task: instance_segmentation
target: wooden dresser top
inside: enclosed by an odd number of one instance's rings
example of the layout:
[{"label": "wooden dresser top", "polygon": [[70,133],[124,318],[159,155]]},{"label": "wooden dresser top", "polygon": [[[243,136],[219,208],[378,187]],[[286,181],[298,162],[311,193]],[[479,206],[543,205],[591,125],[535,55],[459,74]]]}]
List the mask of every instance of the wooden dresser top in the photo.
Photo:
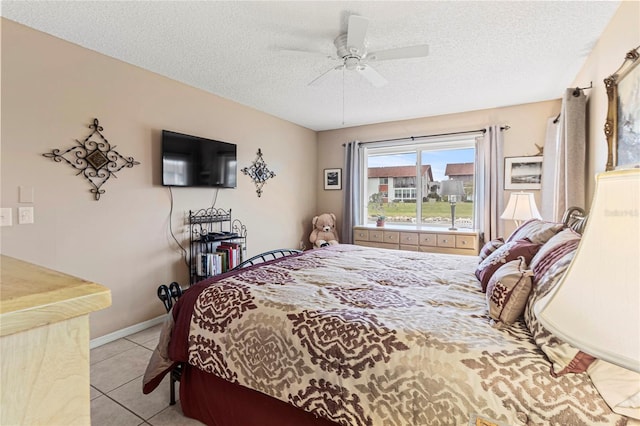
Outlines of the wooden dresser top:
[{"label": "wooden dresser top", "polygon": [[53,270],[7,256],[0,255],[0,336],[11,334],[52,323],[61,321],[105,308],[111,305],[111,292],[107,287]]}]

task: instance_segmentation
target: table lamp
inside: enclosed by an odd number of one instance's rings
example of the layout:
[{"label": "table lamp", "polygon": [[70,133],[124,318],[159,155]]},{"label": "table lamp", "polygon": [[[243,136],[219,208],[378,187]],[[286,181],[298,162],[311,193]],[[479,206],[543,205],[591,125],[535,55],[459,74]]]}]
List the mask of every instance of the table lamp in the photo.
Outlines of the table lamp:
[{"label": "table lamp", "polygon": [[534,310],[541,323],[553,334],[588,354],[630,370],[640,372],[640,169],[629,169],[602,173],[597,176],[595,193],[585,230],[573,260],[562,279],[547,296],[534,305]]},{"label": "table lamp", "polygon": [[451,206],[451,226],[448,230],[456,230],[455,223],[455,209],[456,205],[457,197],[460,197],[466,193],[464,193],[463,182],[458,180],[446,180],[441,183],[440,193],[441,197],[445,195],[449,197],[449,201]]},{"label": "table lamp", "polygon": [[520,221],[525,221],[533,218],[540,219],[542,218],[538,210],[533,193],[521,192],[516,193],[511,193],[509,201],[503,213],[500,217],[501,219],[510,220],[515,220],[516,226],[520,226]]}]

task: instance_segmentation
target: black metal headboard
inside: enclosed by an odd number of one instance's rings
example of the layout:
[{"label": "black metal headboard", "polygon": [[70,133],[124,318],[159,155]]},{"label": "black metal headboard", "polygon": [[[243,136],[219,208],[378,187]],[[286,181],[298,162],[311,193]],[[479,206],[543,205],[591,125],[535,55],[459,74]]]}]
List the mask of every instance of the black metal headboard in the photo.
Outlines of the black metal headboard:
[{"label": "black metal headboard", "polygon": [[587,219],[587,215],[584,209],[577,207],[569,207],[564,213],[562,218],[562,222],[564,225],[581,234],[583,233],[586,225]]}]

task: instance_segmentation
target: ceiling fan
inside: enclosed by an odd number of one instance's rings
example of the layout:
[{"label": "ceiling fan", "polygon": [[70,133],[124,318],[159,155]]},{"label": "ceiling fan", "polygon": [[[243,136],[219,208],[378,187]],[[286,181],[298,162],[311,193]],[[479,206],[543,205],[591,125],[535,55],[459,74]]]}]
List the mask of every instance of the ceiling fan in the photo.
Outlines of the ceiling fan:
[{"label": "ceiling fan", "polygon": [[366,40],[366,34],[369,22],[367,18],[356,15],[349,15],[347,33],[339,35],[334,41],[337,55],[336,59],[341,60],[342,64],[330,69],[311,81],[309,85],[317,84],[335,71],[356,71],[375,87],[381,87],[387,84],[387,80],[369,64],[380,61],[424,57],[428,55],[428,45],[416,45],[371,52],[367,51]]}]

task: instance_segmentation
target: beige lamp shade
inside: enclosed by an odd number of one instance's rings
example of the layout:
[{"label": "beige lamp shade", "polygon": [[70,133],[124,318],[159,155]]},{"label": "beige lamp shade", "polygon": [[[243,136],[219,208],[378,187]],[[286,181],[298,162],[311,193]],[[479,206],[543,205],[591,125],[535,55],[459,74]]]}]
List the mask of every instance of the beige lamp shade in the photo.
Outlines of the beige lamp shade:
[{"label": "beige lamp shade", "polygon": [[540,219],[542,218],[538,210],[533,193],[521,192],[516,193],[511,193],[509,201],[503,213],[500,217],[506,220],[514,220],[517,224],[521,221],[525,221],[533,218]]},{"label": "beige lamp shade", "polygon": [[458,180],[444,180],[441,184],[440,195],[453,196],[460,196],[464,195],[464,191],[463,182]]},{"label": "beige lamp shade", "polygon": [[595,193],[585,231],[573,260],[564,276],[551,293],[536,304],[534,310],[540,321],[550,332],[588,354],[636,372],[640,372],[640,168],[602,173],[597,176]]}]

